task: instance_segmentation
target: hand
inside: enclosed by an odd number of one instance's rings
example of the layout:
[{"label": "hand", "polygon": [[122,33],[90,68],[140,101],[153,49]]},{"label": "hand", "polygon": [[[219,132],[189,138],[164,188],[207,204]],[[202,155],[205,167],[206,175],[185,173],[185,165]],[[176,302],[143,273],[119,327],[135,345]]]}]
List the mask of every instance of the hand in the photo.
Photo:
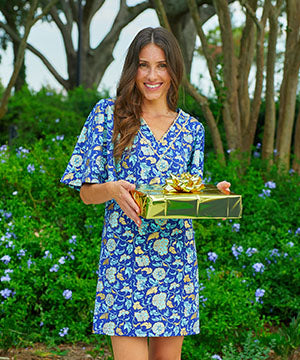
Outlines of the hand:
[{"label": "hand", "polygon": [[136,226],[141,226],[141,220],[138,215],[140,212],[140,208],[131,196],[130,191],[135,190],[135,185],[128,182],[124,180],[120,180],[118,181],[110,182],[111,186],[111,194],[120,207],[128,217],[134,221],[138,225]]},{"label": "hand", "polygon": [[230,189],[229,189],[231,185],[232,184],[226,181],[222,181],[223,182],[219,182],[217,185],[218,190],[225,194],[230,194]]}]

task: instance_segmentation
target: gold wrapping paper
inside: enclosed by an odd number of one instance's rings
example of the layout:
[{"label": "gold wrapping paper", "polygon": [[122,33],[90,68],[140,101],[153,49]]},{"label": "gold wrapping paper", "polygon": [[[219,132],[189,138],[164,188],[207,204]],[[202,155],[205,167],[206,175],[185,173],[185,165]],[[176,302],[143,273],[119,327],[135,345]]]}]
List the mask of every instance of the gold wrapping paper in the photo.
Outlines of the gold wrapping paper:
[{"label": "gold wrapping paper", "polygon": [[219,191],[216,186],[206,184],[204,189],[200,191],[192,193],[166,193],[161,185],[144,185],[131,192],[132,196],[139,206],[141,210],[141,216],[147,219],[164,218],[190,218],[199,219],[240,218],[242,213],[242,196],[232,193],[226,195]]},{"label": "gold wrapping paper", "polygon": [[192,175],[189,173],[183,173],[179,175],[177,175],[171,174],[170,178],[166,179],[166,184],[162,187],[164,188],[164,192],[169,193],[179,192],[190,193],[198,192],[204,188],[204,185],[200,176],[196,175]]}]

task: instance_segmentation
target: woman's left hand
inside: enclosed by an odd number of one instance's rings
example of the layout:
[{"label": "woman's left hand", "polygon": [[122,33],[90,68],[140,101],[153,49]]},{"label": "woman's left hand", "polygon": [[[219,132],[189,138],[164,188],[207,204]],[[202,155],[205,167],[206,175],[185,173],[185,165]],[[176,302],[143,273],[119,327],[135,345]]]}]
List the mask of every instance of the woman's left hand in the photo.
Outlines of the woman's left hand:
[{"label": "woman's left hand", "polygon": [[219,182],[217,185],[218,190],[225,194],[230,194],[230,189],[229,189],[231,185],[232,184],[226,181],[222,181],[223,182]]}]

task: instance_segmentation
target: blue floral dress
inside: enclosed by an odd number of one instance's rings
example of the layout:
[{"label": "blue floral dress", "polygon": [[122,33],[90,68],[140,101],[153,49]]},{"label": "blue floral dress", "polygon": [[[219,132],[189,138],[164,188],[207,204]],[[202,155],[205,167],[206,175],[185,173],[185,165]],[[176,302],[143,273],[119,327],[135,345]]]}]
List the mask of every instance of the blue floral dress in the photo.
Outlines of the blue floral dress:
[{"label": "blue floral dress", "polygon": [[[198,270],[193,228],[191,219],[143,219],[140,228],[125,215],[115,200],[110,200],[106,204],[95,306],[93,332],[99,334],[142,337],[179,336],[195,334],[199,333],[199,313]],[[145,184],[163,184],[171,173],[178,174],[188,172],[202,176],[203,172],[204,142],[204,128],[200,122],[179,109],[177,117],[161,140],[157,140],[143,119],[130,151],[125,151],[121,160],[116,164],[113,155],[113,145],[112,141],[114,101],[110,99],[105,99],[98,102],[90,114],[83,128],[68,165],[61,181],[78,190],[83,183],[101,183],[122,179],[138,185]]]}]

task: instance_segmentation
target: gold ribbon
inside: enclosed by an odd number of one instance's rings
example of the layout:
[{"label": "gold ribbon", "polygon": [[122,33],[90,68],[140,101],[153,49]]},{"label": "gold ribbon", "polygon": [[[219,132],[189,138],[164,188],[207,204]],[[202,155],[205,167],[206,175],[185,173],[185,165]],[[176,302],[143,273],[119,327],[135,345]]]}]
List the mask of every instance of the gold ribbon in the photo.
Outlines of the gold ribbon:
[{"label": "gold ribbon", "polygon": [[193,193],[198,192],[204,188],[204,185],[200,176],[196,175],[192,175],[189,173],[182,173],[181,175],[177,175],[171,174],[170,178],[166,179],[166,183],[163,187],[164,191],[164,193],[174,193],[178,192],[183,193],[181,192],[188,193]]}]

